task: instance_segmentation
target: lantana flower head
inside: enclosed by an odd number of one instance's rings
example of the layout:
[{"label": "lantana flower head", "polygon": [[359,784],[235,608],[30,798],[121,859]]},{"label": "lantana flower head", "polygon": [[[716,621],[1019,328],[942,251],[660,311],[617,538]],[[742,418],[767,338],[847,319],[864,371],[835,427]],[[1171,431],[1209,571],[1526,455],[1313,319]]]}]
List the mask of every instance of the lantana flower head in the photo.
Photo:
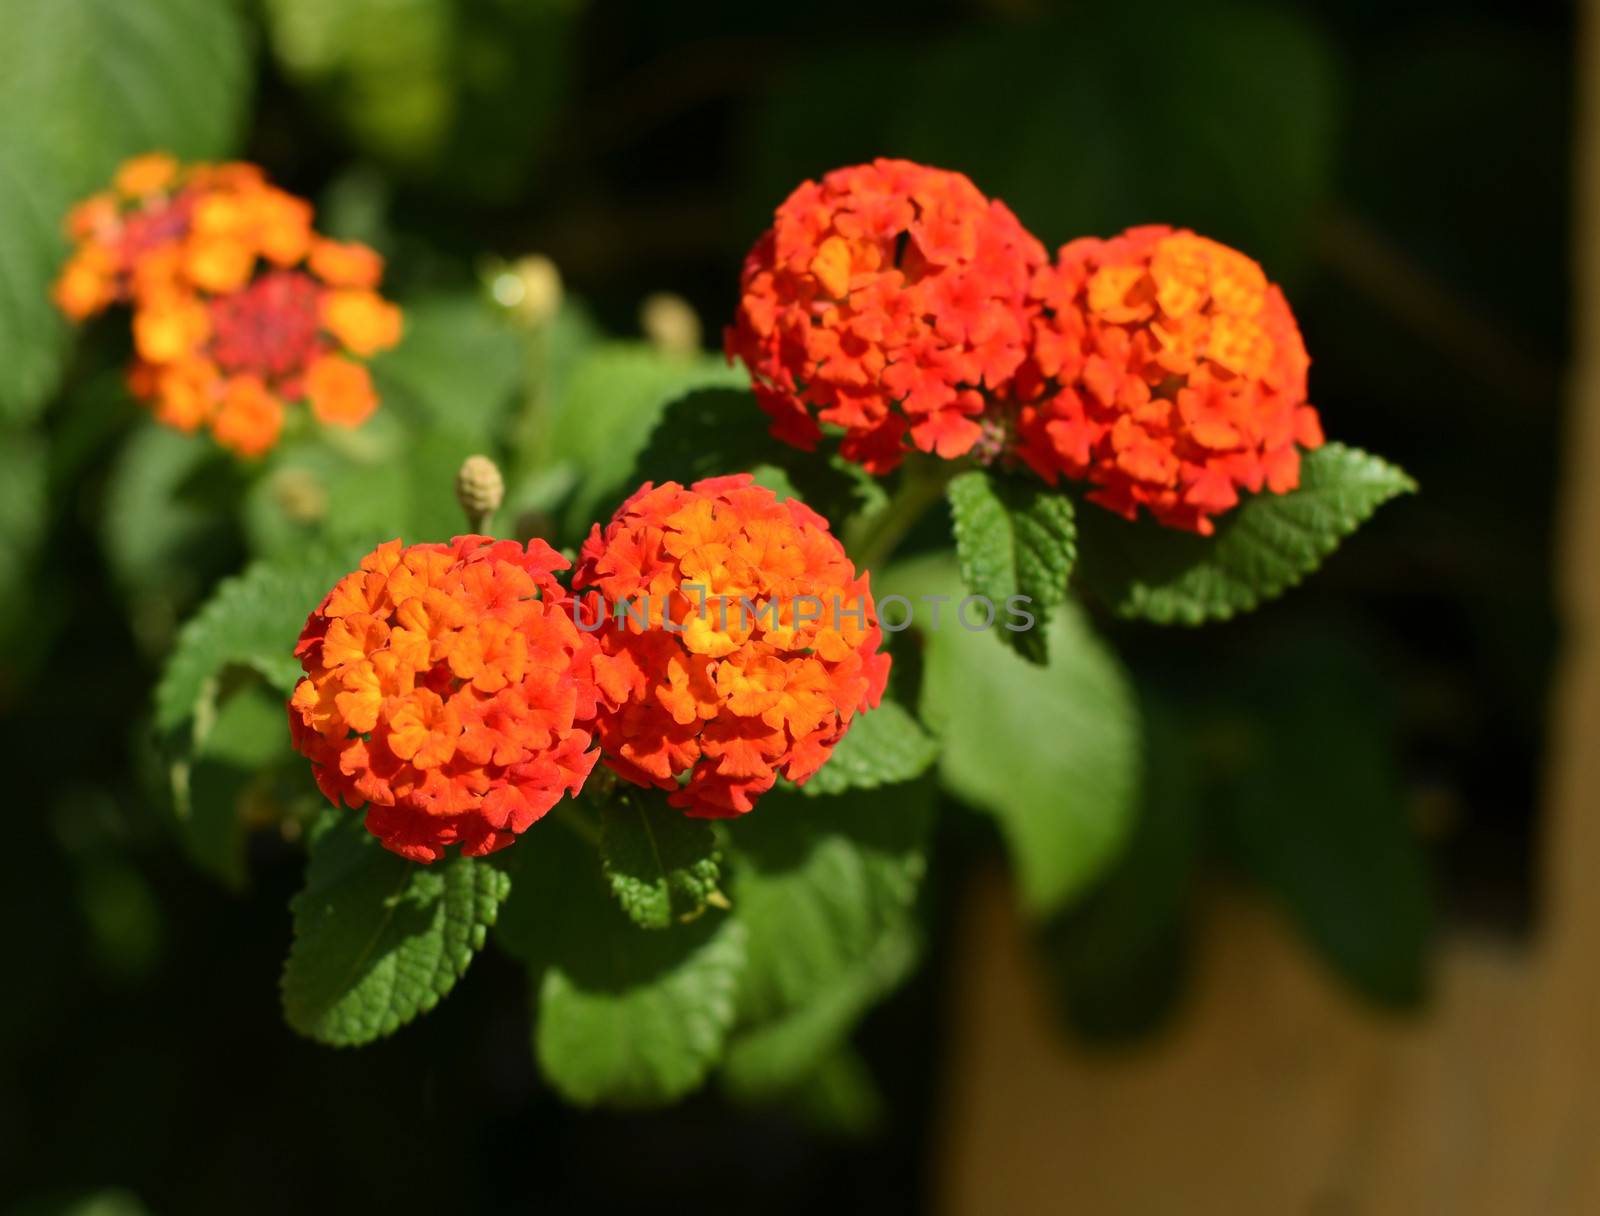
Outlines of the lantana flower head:
[{"label": "lantana flower head", "polygon": [[76,247],[55,284],[54,299],[63,313],[78,321],[119,303],[130,307],[136,359],[128,383],[164,423],[189,432],[207,425],[220,443],[244,456],[259,456],[277,441],[287,405],[304,400],[322,423],[355,427],[373,411],[377,401],[366,367],[359,361],[398,342],[401,326],[400,310],[377,294],[383,259],[365,246],[328,241],[314,232],[310,204],[269,184],[257,167],[241,163],[181,165],[168,155],[150,154],[124,163],[109,190],[83,201],[68,215],[67,230]]},{"label": "lantana flower head", "polygon": [[738,311],[724,338],[727,356],[744,360],[776,436],[810,451],[821,436],[821,423],[843,429],[841,453],[875,473],[890,471],[911,447],[952,459],[967,453],[981,440],[990,403],[1004,395],[1028,348],[1031,276],[1048,261],[1046,252],[1002,202],[988,199],[963,175],[901,160],[879,159],[869,164],[840,169],[793,191],[744,262]]},{"label": "lantana flower head", "polygon": [[390,851],[421,862],[437,860],[455,843],[469,856],[503,849],[568,793],[576,794],[596,761],[591,723],[599,703],[592,668],[599,645],[575,626],[569,597],[553,575],[570,564],[541,540],[517,544],[469,534],[446,544],[382,544],[336,585],[310,616],[295,651],[305,672],[288,705],[294,746],[312,762],[318,785],[335,806],[366,807],[365,825]]},{"label": "lantana flower head", "polygon": [[670,791],[668,802],[697,817],[728,817],[748,812],[780,774],[801,783],[820,767],[857,714],[878,704],[890,668],[866,574],[858,574],[823,518],[795,500],[782,501],[744,474],[681,484],[647,484],[623,504],[604,528],[596,526],[583,547],[573,581],[582,628],[595,628],[603,650],[594,667],[603,699],[596,723],[606,764],[625,780]]},{"label": "lantana flower head", "polygon": [[1319,447],[1323,438],[1317,411],[1307,403],[1308,354],[1282,291],[1246,255],[1186,230],[1146,225],[1109,240],[1087,238],[1071,242],[1034,278],[1033,295],[1038,306],[1031,357],[1016,377],[1018,456],[1048,480],[1085,478],[1096,487],[1087,497],[1131,519],[1142,506],[1163,524],[1204,534],[1214,532],[1213,518],[1238,504],[1240,491],[1285,493],[1299,485],[1300,449]]}]

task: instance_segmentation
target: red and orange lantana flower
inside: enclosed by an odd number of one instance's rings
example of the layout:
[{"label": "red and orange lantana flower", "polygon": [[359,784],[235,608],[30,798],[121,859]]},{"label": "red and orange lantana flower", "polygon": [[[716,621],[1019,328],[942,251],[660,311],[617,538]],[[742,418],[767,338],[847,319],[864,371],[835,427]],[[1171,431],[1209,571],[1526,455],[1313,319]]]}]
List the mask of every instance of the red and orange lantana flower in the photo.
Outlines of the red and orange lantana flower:
[{"label": "red and orange lantana flower", "polygon": [[667,801],[699,817],[728,817],[748,812],[780,774],[801,783],[821,766],[858,713],[879,703],[889,668],[866,574],[858,575],[824,519],[795,500],[781,501],[745,474],[700,481],[691,486],[647,484],[621,506],[604,529],[596,526],[583,547],[574,580],[582,627],[597,626],[602,652],[594,667],[603,699],[596,722],[606,764],[626,780],[671,791]]},{"label": "red and orange lantana flower", "polygon": [[811,450],[826,423],[843,429],[842,453],[875,473],[888,472],[910,447],[949,458],[964,455],[983,439],[990,403],[1007,392],[1030,342],[1028,292],[1033,273],[1047,261],[1046,252],[1002,203],[986,198],[966,176],[901,160],[881,159],[804,183],[778,208],[774,223],[745,258],[738,311],[724,338],[728,356],[742,358],[752,374],[756,394],[780,438]]},{"label": "red and orange lantana flower", "polygon": [[1240,491],[1284,493],[1298,486],[1300,450],[1323,442],[1317,413],[1307,402],[1308,355],[1284,296],[1250,257],[1188,231],[1147,225],[1110,240],[1080,239],[1063,247],[1055,263],[1035,276],[1034,295],[1041,311],[1034,321],[1033,354],[1014,382],[1020,402],[1018,455],[1047,480],[1085,478],[1095,486],[1088,498],[1132,519],[1142,506],[1163,524],[1210,535],[1214,517],[1237,504]]},{"label": "red and orange lantana flower", "polygon": [[570,564],[542,541],[501,541],[464,535],[448,544],[383,544],[338,583],[308,619],[295,651],[306,674],[290,699],[289,716],[295,747],[311,760],[319,786],[334,805],[367,806],[366,826],[390,851],[424,863],[442,858],[447,847],[459,843],[464,854],[480,855],[504,848],[569,792],[576,795],[597,759],[590,723],[599,702],[592,669],[598,642],[575,626],[570,599],[553,574]]},{"label": "red and orange lantana flower", "polygon": [[310,204],[268,184],[260,170],[248,164],[182,165],[167,155],[151,154],[124,163],[109,190],[75,206],[66,223],[76,247],[54,286],[54,299],[65,315],[80,320],[119,303],[131,307],[135,358],[129,384],[163,422],[188,432],[207,425],[219,443],[244,456],[258,456],[275,445],[287,405],[304,399],[320,422],[355,427],[375,409],[376,397],[363,359],[397,343],[402,326],[399,309],[376,292],[383,268],[381,257],[365,246],[328,241],[314,233]]}]

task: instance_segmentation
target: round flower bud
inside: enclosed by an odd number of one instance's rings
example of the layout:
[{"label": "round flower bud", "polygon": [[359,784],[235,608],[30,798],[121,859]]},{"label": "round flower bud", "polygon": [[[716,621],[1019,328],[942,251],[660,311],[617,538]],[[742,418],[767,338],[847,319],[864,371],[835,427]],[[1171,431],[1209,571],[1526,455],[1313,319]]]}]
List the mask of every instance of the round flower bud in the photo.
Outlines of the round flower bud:
[{"label": "round flower bud", "polygon": [[656,292],[646,297],[640,306],[640,323],[645,336],[657,350],[670,355],[691,355],[700,353],[702,346],[702,326],[698,315],[691,304],[681,296],[671,292]]},{"label": "round flower bud", "polygon": [[458,473],[456,487],[458,500],[466,514],[476,527],[482,527],[499,508],[504,498],[504,481],[500,470],[491,457],[476,453],[465,459]]},{"label": "round flower bud", "polygon": [[1064,245],[1054,264],[1036,275],[1032,294],[1038,306],[1031,357],[1014,381],[1019,402],[1017,455],[1052,483],[1060,476],[1092,482],[1091,499],[1133,520],[1142,506],[1162,524],[1203,534],[1214,532],[1213,518],[1238,504],[1240,491],[1285,493],[1299,485],[1300,448],[1316,448],[1323,440],[1318,414],[1307,402],[1308,354],[1284,296],[1255,261],[1230,248],[1185,230],[1147,225],[1110,240],[1087,238]]},{"label": "round flower bud", "polygon": [[556,263],[544,255],[529,254],[507,265],[501,265],[487,277],[489,291],[496,304],[507,310],[518,323],[529,329],[538,329],[553,319],[561,308],[564,294],[561,276]]},{"label": "round flower bud", "polygon": [[724,335],[727,355],[744,360],[776,436],[810,451],[826,424],[844,429],[841,452],[874,473],[890,471],[911,447],[952,459],[966,454],[981,439],[985,415],[1006,392],[1028,349],[1031,275],[1048,260],[1045,251],[1001,202],[989,200],[963,175],[898,160],[881,159],[802,184],[777,210],[774,223],[745,258],[737,316]]},{"label": "round flower bud", "polygon": [[574,580],[579,628],[594,629],[603,651],[594,664],[602,701],[596,723],[605,763],[625,780],[670,791],[669,802],[697,817],[728,817],[748,812],[780,774],[801,783],[820,767],[857,714],[879,703],[889,668],[866,574],[858,574],[824,519],[795,500],[781,501],[745,474],[681,484],[646,485],[622,505],[604,529],[597,525],[583,547]]},{"label": "round flower bud", "polygon": [[290,466],[275,471],[268,482],[272,498],[289,519],[299,524],[314,524],[322,521],[327,515],[328,503],[327,487],[321,477],[309,469]]},{"label": "round flower bud", "polygon": [[365,825],[390,851],[423,863],[439,860],[454,843],[470,856],[505,848],[567,793],[576,794],[596,761],[591,723],[598,704],[592,668],[598,644],[574,625],[571,601],[553,574],[569,564],[540,539],[521,544],[463,535],[448,544],[382,544],[336,585],[307,621],[295,651],[305,673],[288,704],[294,746],[311,761],[318,785],[333,804],[366,808]]}]

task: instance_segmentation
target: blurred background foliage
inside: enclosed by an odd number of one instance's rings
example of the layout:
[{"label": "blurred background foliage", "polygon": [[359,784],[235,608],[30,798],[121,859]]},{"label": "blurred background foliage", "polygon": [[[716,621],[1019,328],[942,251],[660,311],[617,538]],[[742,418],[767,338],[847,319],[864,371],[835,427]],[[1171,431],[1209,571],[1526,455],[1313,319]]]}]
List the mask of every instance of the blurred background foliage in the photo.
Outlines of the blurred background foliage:
[{"label": "blurred background foliage", "polygon": [[[12,860],[3,889],[12,982],[0,1009],[0,1202],[43,1213],[509,1210],[523,1202],[704,1200],[707,1177],[729,1206],[923,1208],[953,929],[965,876],[1000,853],[993,822],[948,804],[924,910],[933,958],[808,1089],[780,1108],[745,1109],[712,1091],[664,1118],[573,1113],[534,1081],[519,971],[490,953],[444,1006],[394,1039],[359,1053],[329,1053],[282,1028],[274,985],[301,854],[271,823],[304,788],[267,735],[275,704],[250,690],[226,700],[188,779],[198,801],[239,811],[175,834],[160,760],[149,747],[151,683],[182,619],[245,559],[399,533],[422,540],[459,530],[449,480],[468,451],[506,456],[516,518],[566,541],[615,497],[662,408],[686,390],[742,383],[712,355],[674,354],[641,334],[641,303],[665,289],[692,303],[714,348],[745,248],[800,179],[882,153],[964,170],[1050,243],[1150,220],[1186,224],[1254,253],[1289,291],[1314,356],[1313,395],[1331,435],[1398,461],[1425,492],[1381,514],[1303,590],[1249,619],[1195,633],[1108,624],[1145,714],[1146,781],[1126,843],[1075,906],[1037,934],[1066,1027],[1115,1042],[1155,1029],[1176,1008],[1207,885],[1242,881],[1266,891],[1330,967],[1375,1001],[1404,1010],[1425,999],[1427,945],[1442,926],[1522,935],[1551,626],[1548,557],[1565,333],[1570,8],[1545,1],[1092,4],[1021,0],[668,6],[637,0],[0,0],[0,536],[0,705],[12,784]],[[105,324],[77,342],[46,305],[62,213],[124,157],[154,145],[191,157],[246,156],[318,204],[321,227],[380,246],[408,318],[408,340],[377,366],[385,409],[353,436],[296,435],[248,475],[204,444],[147,425],[119,388],[127,339]],[[510,275],[507,262],[536,250],[560,269],[560,306],[549,273]],[[524,434],[529,392],[541,394],[549,428]]]}]

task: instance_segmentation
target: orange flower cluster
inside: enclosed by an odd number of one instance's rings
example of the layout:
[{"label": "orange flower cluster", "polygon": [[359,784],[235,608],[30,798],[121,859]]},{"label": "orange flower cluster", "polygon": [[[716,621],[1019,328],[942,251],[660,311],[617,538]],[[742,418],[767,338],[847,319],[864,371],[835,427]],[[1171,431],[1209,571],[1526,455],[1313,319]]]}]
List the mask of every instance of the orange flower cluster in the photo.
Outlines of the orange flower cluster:
[{"label": "orange flower cluster", "polygon": [[744,474],[701,481],[686,489],[674,482],[645,486],[621,506],[605,529],[596,526],[583,547],[574,580],[584,629],[596,624],[603,652],[594,665],[603,700],[596,723],[606,764],[626,780],[671,791],[669,802],[698,817],[727,817],[748,812],[780,774],[801,783],[822,765],[857,713],[878,704],[889,670],[866,574],[859,576],[823,518],[794,500],[782,502]]},{"label": "orange flower cluster", "polygon": [[181,165],[168,155],[152,154],[125,162],[109,190],[75,206],[66,223],[76,248],[57,280],[53,297],[66,316],[79,320],[119,303],[131,306],[136,360],[129,374],[130,385],[164,423],[189,432],[208,425],[218,442],[243,456],[258,456],[273,447],[283,424],[285,404],[305,400],[323,423],[353,428],[370,415],[377,402],[363,358],[396,344],[401,332],[401,312],[375,291],[383,270],[381,257],[365,246],[327,241],[313,232],[311,205],[268,184],[260,170],[248,164]]},{"label": "orange flower cluster", "polygon": [[728,358],[742,358],[752,374],[758,399],[779,437],[810,451],[821,435],[819,422],[843,428],[842,453],[875,473],[891,471],[910,447],[952,458],[968,453],[982,436],[986,407],[1005,392],[1028,350],[1027,294],[1033,272],[1048,261],[1045,251],[1001,202],[988,200],[966,176],[898,160],[881,159],[802,184],[777,210],[774,226],[764,233],[744,262],[738,311],[724,338]]},{"label": "orange flower cluster", "polygon": [[842,429],[841,453],[876,474],[891,471],[910,447],[952,458],[1024,463],[1053,484],[1060,477],[1091,482],[1090,499],[1133,519],[1141,505],[1165,525],[1210,534],[1214,517],[1236,505],[1241,491],[1283,493],[1298,486],[1300,451],[1323,442],[1318,415],[1306,402],[1307,353],[1283,294],[1247,256],[1190,232],[1155,226],[1135,228],[1112,240],[1081,239],[1064,246],[1053,263],[1002,202],[987,200],[964,175],[882,158],[805,183],[786,200],[744,263],[737,316],[724,337],[727,356],[744,360],[776,437],[811,451],[826,424]]},{"label": "orange flower cluster", "polygon": [[540,539],[521,544],[463,535],[447,545],[386,543],[362,560],[359,570],[341,580],[308,619],[295,651],[306,674],[289,701],[289,718],[296,749],[311,760],[319,786],[332,803],[367,807],[366,826],[392,852],[423,863],[438,860],[456,842],[465,855],[482,855],[507,846],[567,793],[577,793],[596,761],[590,724],[599,703],[592,670],[598,643],[575,626],[570,598],[552,574],[570,564]]},{"label": "orange flower cluster", "polygon": [[1317,412],[1306,403],[1308,356],[1287,302],[1256,262],[1234,250],[1185,230],[1147,225],[1110,240],[1080,239],[1063,247],[1054,265],[1040,271],[1034,282],[1035,316],[1031,359],[1017,377],[1019,457],[1053,484],[1058,476],[1088,480],[1096,487],[1087,497],[1131,519],[1142,505],[1163,524],[1210,535],[1214,517],[1237,504],[1240,490],[1285,493],[1299,484],[1300,447],[1315,448],[1323,439]]}]

